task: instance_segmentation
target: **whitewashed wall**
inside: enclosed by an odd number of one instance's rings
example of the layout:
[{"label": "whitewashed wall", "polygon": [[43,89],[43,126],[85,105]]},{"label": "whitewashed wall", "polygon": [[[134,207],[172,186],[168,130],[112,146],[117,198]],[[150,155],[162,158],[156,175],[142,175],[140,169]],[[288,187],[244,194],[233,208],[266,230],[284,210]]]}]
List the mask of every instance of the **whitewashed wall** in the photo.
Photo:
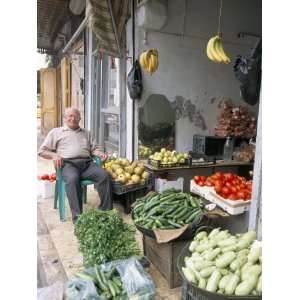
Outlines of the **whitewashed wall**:
[{"label": "whitewashed wall", "polygon": [[[136,50],[137,54],[148,48],[158,48],[160,65],[157,72],[151,76],[144,73],[144,93],[140,106],[152,94],[164,94],[168,100],[172,102],[176,96],[180,96],[187,100],[190,99],[201,111],[208,128],[204,131],[190,122],[188,118],[182,119],[176,122],[176,150],[181,151],[191,150],[193,134],[212,134],[215,125],[218,112],[218,103],[224,97],[230,97],[236,105],[246,103],[240,100],[239,83],[235,78],[233,71],[233,63],[228,65],[222,64],[216,64],[208,60],[205,52],[208,39],[216,34],[218,15],[219,0],[186,0],[186,22],[184,31],[186,35],[196,36],[201,38],[171,35],[166,33],[182,34],[183,29],[184,9],[185,1],[179,0],[167,0],[168,13],[167,22],[164,28],[157,32],[148,31],[146,46],[144,42],[144,32],[138,27],[136,31],[137,39]],[[224,48],[233,61],[237,54],[247,54],[256,42],[256,38],[237,39],[237,34],[241,31],[249,32],[261,35],[261,0],[227,0],[223,2],[222,30],[224,41]],[[127,25],[127,47],[131,57],[131,20]],[[131,154],[131,124],[127,126],[127,151]],[[257,114],[258,106],[248,106],[250,110]],[[131,114],[131,104],[127,105],[127,117]],[[128,98],[128,104],[132,101]]]}]

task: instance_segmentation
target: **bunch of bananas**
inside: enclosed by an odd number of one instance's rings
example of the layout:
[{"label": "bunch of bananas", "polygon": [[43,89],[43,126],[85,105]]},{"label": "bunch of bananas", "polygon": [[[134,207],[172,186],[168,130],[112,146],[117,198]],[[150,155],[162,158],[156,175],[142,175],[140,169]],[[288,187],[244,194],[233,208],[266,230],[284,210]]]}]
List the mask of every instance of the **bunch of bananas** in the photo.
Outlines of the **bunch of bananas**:
[{"label": "bunch of bananas", "polygon": [[158,59],[158,53],[157,49],[149,49],[151,50],[143,51],[141,54],[139,60],[141,67],[146,71],[152,75],[157,69],[159,64]]},{"label": "bunch of bananas", "polygon": [[229,64],[231,61],[229,57],[225,54],[220,36],[216,35],[216,36],[211,38],[208,42],[206,51],[209,59],[217,63],[221,63],[222,62],[226,64]]}]

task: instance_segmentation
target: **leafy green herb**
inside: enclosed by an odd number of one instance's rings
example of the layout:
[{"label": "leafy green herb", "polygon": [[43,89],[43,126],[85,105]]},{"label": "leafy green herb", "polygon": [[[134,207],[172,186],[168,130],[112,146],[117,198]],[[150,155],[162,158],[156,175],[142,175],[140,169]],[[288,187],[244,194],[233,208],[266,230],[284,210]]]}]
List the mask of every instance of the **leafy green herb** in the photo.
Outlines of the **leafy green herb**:
[{"label": "leafy green herb", "polygon": [[79,250],[83,253],[84,266],[92,266],[101,264],[112,260],[129,258],[131,256],[140,256],[141,252],[135,239],[135,226],[125,223],[116,210],[104,211],[94,209],[90,209],[81,214],[76,223],[75,228],[75,234],[79,242]]}]

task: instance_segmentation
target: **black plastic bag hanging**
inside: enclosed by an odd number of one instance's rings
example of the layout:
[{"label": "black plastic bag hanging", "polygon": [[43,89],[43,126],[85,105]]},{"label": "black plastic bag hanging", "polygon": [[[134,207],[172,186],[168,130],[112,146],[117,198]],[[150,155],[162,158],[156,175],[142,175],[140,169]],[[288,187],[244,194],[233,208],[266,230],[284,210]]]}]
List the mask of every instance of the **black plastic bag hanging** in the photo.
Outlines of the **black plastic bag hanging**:
[{"label": "black plastic bag hanging", "polygon": [[261,63],[262,47],[262,43],[261,38],[256,45],[253,51],[249,55],[243,56],[238,54],[234,67],[234,72],[237,79],[241,82],[240,89],[243,100],[247,103],[251,105],[255,105],[259,100],[261,81]]},{"label": "black plastic bag hanging", "polygon": [[138,60],[135,60],[135,61],[132,68],[129,73],[127,79],[127,85],[129,93],[131,99],[136,100],[136,99],[140,99],[142,94],[143,88],[142,78],[142,74],[140,66]]}]

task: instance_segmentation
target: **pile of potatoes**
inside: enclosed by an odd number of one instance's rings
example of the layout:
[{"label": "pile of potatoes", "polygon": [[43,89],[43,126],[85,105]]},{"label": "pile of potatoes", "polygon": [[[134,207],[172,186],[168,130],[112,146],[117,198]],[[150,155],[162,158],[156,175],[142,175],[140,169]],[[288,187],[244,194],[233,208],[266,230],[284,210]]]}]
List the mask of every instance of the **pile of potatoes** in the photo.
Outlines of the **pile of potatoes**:
[{"label": "pile of potatoes", "polygon": [[144,164],[138,161],[136,161],[130,162],[128,159],[124,158],[116,158],[118,159],[111,160],[105,164],[104,168],[110,173],[114,181],[119,182],[125,185],[138,184],[145,184],[146,180],[150,178],[150,173],[146,171],[145,172]]}]

